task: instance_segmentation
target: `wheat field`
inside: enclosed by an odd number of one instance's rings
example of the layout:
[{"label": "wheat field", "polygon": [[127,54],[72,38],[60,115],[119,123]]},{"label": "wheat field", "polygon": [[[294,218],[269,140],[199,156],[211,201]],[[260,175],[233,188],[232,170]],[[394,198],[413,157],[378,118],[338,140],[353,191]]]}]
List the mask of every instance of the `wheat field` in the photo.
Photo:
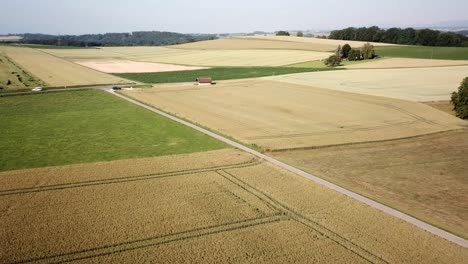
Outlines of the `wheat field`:
[{"label": "wheat field", "polygon": [[106,84],[129,83],[130,81],[90,69],[50,55],[39,50],[30,48],[6,47],[0,46],[0,51],[6,54],[13,61],[30,74],[48,84],[48,86],[72,86],[87,85]]},{"label": "wheat field", "polygon": [[67,262],[100,263],[159,261],[173,263],[214,262],[238,262],[273,263],[318,261],[322,262],[383,263],[395,262],[444,263],[461,263],[467,256],[466,250],[406,223],[298,176],[287,172],[237,150],[231,149],[192,154],[23,170],[0,173],[0,208],[2,212],[0,224],[0,263],[28,262],[45,263]]},{"label": "wheat field", "polygon": [[273,81],[257,80],[226,81],[211,87],[199,88],[192,85],[158,85],[151,89],[146,89],[123,92],[127,95],[166,111],[198,123],[249,144],[254,144],[268,150],[307,148],[400,138],[456,129],[463,123],[454,117],[423,104],[387,98],[362,95]]},{"label": "wheat field", "polygon": [[259,49],[229,50],[179,49],[163,47],[108,47],[97,49],[48,49],[43,51],[58,57],[71,60],[82,59],[121,59],[134,61],[164,63],[183,65],[206,66],[280,66],[298,63],[307,61],[320,60],[328,57],[332,53],[324,52],[293,50],[271,50]]}]

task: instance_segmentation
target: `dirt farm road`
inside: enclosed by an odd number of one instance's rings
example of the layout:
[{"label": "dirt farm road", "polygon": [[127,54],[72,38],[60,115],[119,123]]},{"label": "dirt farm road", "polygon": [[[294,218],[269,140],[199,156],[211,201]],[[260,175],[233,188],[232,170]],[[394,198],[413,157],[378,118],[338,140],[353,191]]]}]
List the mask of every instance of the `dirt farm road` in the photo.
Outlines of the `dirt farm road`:
[{"label": "dirt farm road", "polygon": [[330,189],[334,190],[351,198],[402,220],[412,224],[435,235],[445,239],[463,247],[468,249],[468,241],[462,238],[431,225],[417,219],[404,213],[377,202],[329,182],[318,177],[284,163],[231,140],[208,130],[186,121],[149,106],[127,97],[123,95],[119,94],[112,90],[105,90],[114,95],[153,112],[201,132],[236,148],[244,151],[278,166],[286,170],[313,181]]}]

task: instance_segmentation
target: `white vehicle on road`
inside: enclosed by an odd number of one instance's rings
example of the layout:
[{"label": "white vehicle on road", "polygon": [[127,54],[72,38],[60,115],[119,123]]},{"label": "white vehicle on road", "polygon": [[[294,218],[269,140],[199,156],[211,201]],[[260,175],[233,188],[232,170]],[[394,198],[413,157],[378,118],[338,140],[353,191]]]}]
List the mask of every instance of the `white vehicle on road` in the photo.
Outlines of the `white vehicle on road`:
[{"label": "white vehicle on road", "polygon": [[30,91],[37,92],[43,91],[43,87],[36,87],[34,88]]}]

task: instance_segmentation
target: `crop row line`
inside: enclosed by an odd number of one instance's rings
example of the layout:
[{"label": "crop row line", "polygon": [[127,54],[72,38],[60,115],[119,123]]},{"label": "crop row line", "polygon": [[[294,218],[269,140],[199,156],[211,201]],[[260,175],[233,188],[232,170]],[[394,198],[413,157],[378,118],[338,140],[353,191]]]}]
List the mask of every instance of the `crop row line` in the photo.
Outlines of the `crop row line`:
[{"label": "crop row line", "polygon": [[94,180],[61,184],[49,185],[45,186],[25,188],[5,190],[0,192],[0,197],[5,196],[41,192],[59,190],[92,186],[101,185],[113,184],[127,182],[139,181],[171,177],[182,176],[192,174],[215,171],[221,169],[228,169],[241,168],[253,166],[260,164],[261,161],[257,159],[254,159],[249,161],[236,164],[197,169],[176,171],[169,172],[163,173],[142,175],[125,177],[104,179],[100,180]]},{"label": "crop row line", "polygon": [[292,219],[310,228],[355,254],[371,263],[388,263],[387,261],[366,249],[343,237],[337,233],[320,224],[297,212],[291,208],[268,195],[236,177],[232,174],[224,170],[217,171],[221,176],[257,197],[261,200],[267,203]]},{"label": "crop row line", "polygon": [[36,263],[63,263],[104,256],[150,247],[190,239],[232,231],[255,226],[273,223],[288,219],[288,217],[283,215],[275,215],[267,217],[244,220],[231,223],[207,227],[168,235],[152,237],[144,239],[109,245],[78,251],[37,258],[15,262],[11,264]]}]

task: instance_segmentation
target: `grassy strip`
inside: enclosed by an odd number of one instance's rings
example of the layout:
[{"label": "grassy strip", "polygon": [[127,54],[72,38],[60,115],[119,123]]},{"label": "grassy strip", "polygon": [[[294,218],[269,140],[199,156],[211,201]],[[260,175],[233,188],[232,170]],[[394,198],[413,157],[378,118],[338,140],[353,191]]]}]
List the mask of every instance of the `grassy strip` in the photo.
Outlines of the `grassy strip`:
[{"label": "grassy strip", "polygon": [[464,47],[437,47],[415,46],[390,46],[386,47],[376,47],[376,53],[381,56],[388,57],[416,58],[427,59],[434,59],[457,60],[468,60],[468,48]]},{"label": "grassy strip", "polygon": [[74,92],[42,93],[35,95],[3,97],[0,106],[0,124],[2,132],[0,136],[0,148],[1,152],[0,171],[18,169],[113,160],[197,152],[226,148],[225,144],[201,133],[165,118],[101,91],[93,90],[72,91]]},{"label": "grassy strip", "polygon": [[305,68],[283,67],[219,67],[215,68],[189,71],[166,72],[152,73],[129,73],[115,74],[115,75],[123,78],[146,83],[166,83],[189,82],[193,82],[198,77],[211,77],[215,80],[223,80],[238,79],[259,77],[280,75],[296,73],[332,70],[328,68]]}]

